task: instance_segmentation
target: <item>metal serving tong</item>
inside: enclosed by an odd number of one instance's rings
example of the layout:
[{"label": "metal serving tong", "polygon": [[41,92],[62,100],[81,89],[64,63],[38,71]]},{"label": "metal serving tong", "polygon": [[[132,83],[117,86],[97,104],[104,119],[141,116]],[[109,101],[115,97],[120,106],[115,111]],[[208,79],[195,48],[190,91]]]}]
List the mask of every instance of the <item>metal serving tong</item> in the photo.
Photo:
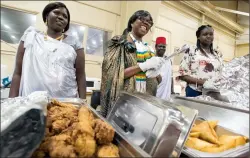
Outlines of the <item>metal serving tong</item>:
[{"label": "metal serving tong", "polygon": [[188,47],[190,46],[186,44],[184,45],[179,49],[178,49],[172,54],[168,56],[166,56],[162,57],[166,60],[168,60],[173,57],[173,56],[178,55],[185,52],[188,52],[190,47]]}]

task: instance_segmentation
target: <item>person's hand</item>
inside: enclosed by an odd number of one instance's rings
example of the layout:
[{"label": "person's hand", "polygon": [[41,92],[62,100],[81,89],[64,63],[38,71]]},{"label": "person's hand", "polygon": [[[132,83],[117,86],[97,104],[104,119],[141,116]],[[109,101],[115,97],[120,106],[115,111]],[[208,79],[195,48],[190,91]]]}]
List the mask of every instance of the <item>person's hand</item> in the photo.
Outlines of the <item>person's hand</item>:
[{"label": "person's hand", "polygon": [[143,72],[148,71],[146,70],[150,70],[152,69],[157,70],[161,67],[165,60],[161,57],[154,57],[156,56],[152,57],[151,58],[146,60],[145,62],[141,63],[138,64],[138,65]]},{"label": "person's hand", "polygon": [[162,77],[163,76],[159,75],[156,77],[157,79],[159,85],[162,81]]},{"label": "person's hand", "polygon": [[205,80],[203,86],[203,88],[207,89],[216,90],[217,90],[216,83],[215,85],[215,80],[211,79],[207,79],[209,80]]},{"label": "person's hand", "polygon": [[147,70],[146,74],[147,78],[154,78],[160,75],[160,69],[154,70],[156,69],[149,69],[151,70]]}]

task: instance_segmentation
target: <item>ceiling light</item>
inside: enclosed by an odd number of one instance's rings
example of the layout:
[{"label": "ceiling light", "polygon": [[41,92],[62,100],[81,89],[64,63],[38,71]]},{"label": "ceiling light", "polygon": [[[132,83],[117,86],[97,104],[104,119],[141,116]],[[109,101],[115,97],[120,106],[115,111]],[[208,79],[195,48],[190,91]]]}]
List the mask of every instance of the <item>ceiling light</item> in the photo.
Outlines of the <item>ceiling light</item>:
[{"label": "ceiling light", "polygon": [[13,35],[11,35],[11,38],[15,39],[17,38]]},{"label": "ceiling light", "polygon": [[91,48],[87,47],[88,50]]},{"label": "ceiling light", "polygon": [[4,26],[5,28],[10,29],[10,27],[8,25],[4,24]]}]

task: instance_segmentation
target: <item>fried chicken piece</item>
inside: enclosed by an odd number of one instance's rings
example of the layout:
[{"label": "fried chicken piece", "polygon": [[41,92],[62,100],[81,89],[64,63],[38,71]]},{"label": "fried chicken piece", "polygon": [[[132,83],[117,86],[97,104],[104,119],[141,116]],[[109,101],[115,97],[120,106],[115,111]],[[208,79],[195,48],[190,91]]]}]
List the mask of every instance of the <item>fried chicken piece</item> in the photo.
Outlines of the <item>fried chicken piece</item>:
[{"label": "fried chicken piece", "polygon": [[95,138],[99,144],[107,144],[112,142],[114,137],[115,131],[112,126],[105,122],[100,119],[96,119],[95,122],[94,128],[95,134]]},{"label": "fried chicken piece", "polygon": [[78,136],[75,143],[75,149],[79,156],[82,157],[92,157],[94,154],[96,150],[96,142],[94,138],[86,133],[77,135]]},{"label": "fried chicken piece", "polygon": [[49,148],[49,153],[50,157],[76,157],[76,152],[75,154],[74,146],[71,144],[73,143],[71,137],[69,135],[63,134],[59,134],[59,135],[51,137],[50,139]]},{"label": "fried chicken piece", "polygon": [[32,154],[31,158],[44,158],[46,154],[45,153],[45,152],[41,150],[37,150]]},{"label": "fried chicken piece", "polygon": [[58,120],[60,120],[64,118],[67,118],[71,120],[72,118],[76,119],[78,114],[78,109],[74,105],[70,104],[61,103],[55,100],[51,102],[51,107],[48,107],[48,116],[51,120],[52,122]]},{"label": "fried chicken piece", "polygon": [[94,118],[93,113],[89,110],[87,106],[82,106],[79,110],[78,114],[78,118],[79,122],[83,122],[86,121],[90,122],[90,123],[93,128],[94,122]]},{"label": "fried chicken piece", "polygon": [[94,137],[95,134],[93,129],[90,123],[86,121],[80,121],[82,122],[78,122],[77,129],[80,133],[86,133],[92,137]]},{"label": "fried chicken piece", "polygon": [[65,118],[66,119],[58,120],[57,120],[52,123],[52,127],[53,131],[57,132],[55,133],[60,133],[60,132],[68,127],[71,121],[70,120]]},{"label": "fried chicken piece", "polygon": [[66,108],[71,110],[72,111],[78,111],[78,108],[72,104],[67,103],[63,103],[58,101],[54,99],[51,101],[52,107],[55,106],[62,108]]},{"label": "fried chicken piece", "polygon": [[65,108],[54,106],[56,107],[52,107],[51,110],[49,110],[48,114],[50,118],[53,121],[51,122],[58,120],[62,120],[60,119],[65,118],[72,119],[73,117],[77,117],[78,111],[74,109],[69,108]]},{"label": "fried chicken piece", "polygon": [[46,120],[46,127],[50,128],[52,126],[52,122],[51,117],[47,117]]},{"label": "fried chicken piece", "polygon": [[99,147],[98,146],[97,157],[105,157],[103,158],[108,157],[119,157],[119,150],[117,146],[111,143],[107,145],[103,145]]},{"label": "fried chicken piece", "polygon": [[64,141],[52,141],[50,145],[49,156],[52,157],[56,157],[54,158],[61,157],[67,158],[72,157],[76,157],[76,152],[75,154],[74,147],[71,145],[66,145]]}]

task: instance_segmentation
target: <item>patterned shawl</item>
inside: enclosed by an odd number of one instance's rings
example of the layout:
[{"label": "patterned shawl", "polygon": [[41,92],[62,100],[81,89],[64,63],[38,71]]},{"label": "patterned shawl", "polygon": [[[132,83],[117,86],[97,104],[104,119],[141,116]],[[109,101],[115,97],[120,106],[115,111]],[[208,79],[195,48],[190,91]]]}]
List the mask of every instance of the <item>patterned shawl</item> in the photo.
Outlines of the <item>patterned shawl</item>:
[{"label": "patterned shawl", "polygon": [[[108,48],[107,52],[105,53],[102,65],[102,70],[101,93],[101,114],[106,117],[119,95],[120,91],[135,92],[135,84],[136,80],[134,76],[124,80],[124,70],[129,67],[137,65],[137,61],[136,48],[134,44],[127,41],[127,36],[115,36],[109,41]],[[156,78],[147,78],[146,82],[146,93],[150,94],[155,96],[156,94],[158,82],[157,82]]]}]

